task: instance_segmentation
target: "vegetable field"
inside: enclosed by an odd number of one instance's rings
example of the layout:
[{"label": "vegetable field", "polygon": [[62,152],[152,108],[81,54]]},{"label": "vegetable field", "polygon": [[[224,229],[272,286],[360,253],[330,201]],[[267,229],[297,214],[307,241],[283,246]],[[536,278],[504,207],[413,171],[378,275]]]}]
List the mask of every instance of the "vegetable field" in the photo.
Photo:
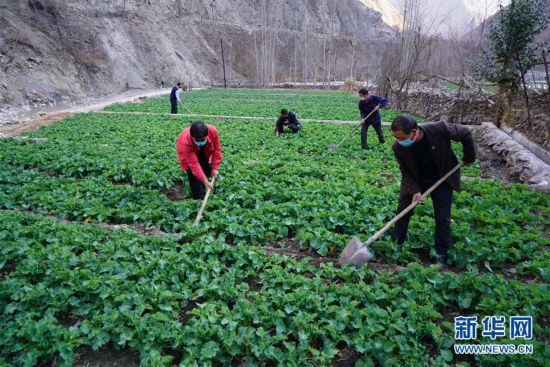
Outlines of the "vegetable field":
[{"label": "vegetable field", "polygon": [[[285,108],[297,112],[299,119],[344,120],[359,120],[359,114],[357,106],[359,101],[358,95],[348,92],[322,91],[313,91],[307,92],[292,90],[251,90],[243,89],[235,90],[213,89],[207,89],[188,93],[182,93],[182,104],[178,112],[184,114],[190,113],[204,115],[276,117],[281,109]],[[141,103],[131,104],[116,104],[106,108],[107,111],[116,112],[134,112],[165,113],[170,111],[166,107],[166,98],[152,98]],[[400,113],[394,110],[384,109],[380,111],[383,121],[390,121]]]},{"label": "vegetable field", "polygon": [[[373,264],[360,269],[336,266],[335,259],[353,234],[365,240],[394,216],[401,177],[389,144],[377,145],[374,131],[370,131],[371,150],[361,150],[358,135],[335,152],[326,149],[349,132],[350,125],[304,123],[302,132],[274,138],[274,122],[259,120],[204,119],[220,131],[224,157],[217,185],[200,227],[191,227],[200,203],[191,199],[186,175],[180,172],[174,145],[178,133],[193,121],[182,117],[88,113],[77,115],[28,135],[48,139],[35,145],[28,140],[0,139],[0,365],[27,366],[72,366],[84,351],[111,350],[137,354],[143,366],[545,366],[548,360],[550,297],[549,213],[550,197],[518,185],[481,179],[478,163],[464,168],[463,192],[455,193],[452,214],[453,247],[449,255],[450,269],[442,271],[435,265],[433,212],[430,200],[416,209],[409,228],[409,238],[401,247],[385,236],[372,245]],[[208,90],[181,94],[192,113],[243,116],[275,116],[283,106],[294,110],[303,118],[357,120],[357,100],[350,93],[288,91]],[[533,354],[469,356],[453,354],[455,316],[533,316]],[[167,112],[167,98],[110,107],[112,111]],[[524,339],[509,340],[508,334],[495,343],[526,344]],[[383,120],[391,120],[397,111],[384,111]],[[389,129],[385,130],[388,142],[394,142]],[[487,337],[472,343],[491,342]],[[460,158],[461,146],[454,148]]]}]

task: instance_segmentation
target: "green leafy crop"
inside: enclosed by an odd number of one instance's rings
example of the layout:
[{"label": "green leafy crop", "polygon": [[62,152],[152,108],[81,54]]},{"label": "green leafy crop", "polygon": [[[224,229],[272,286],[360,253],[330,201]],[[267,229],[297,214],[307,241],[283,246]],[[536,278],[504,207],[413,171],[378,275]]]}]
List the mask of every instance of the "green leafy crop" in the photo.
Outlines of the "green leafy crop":
[{"label": "green leafy crop", "polygon": [[[453,246],[448,256],[452,271],[442,272],[432,266],[434,221],[431,201],[416,208],[409,229],[409,239],[400,247],[385,236],[371,246],[379,267],[357,269],[336,266],[332,261],[353,234],[366,240],[394,216],[401,177],[390,147],[393,140],[387,128],[388,143],[361,150],[357,135],[335,152],[326,149],[349,132],[350,125],[304,123],[302,132],[274,138],[274,121],[205,119],[220,131],[224,157],[216,190],[209,202],[202,224],[196,228],[191,225],[200,203],[190,199],[186,175],[180,171],[175,149],[176,136],[193,120],[168,116],[79,114],[30,135],[49,139],[38,144],[8,139],[0,139],[0,365],[35,366],[51,363],[71,367],[79,350],[107,348],[137,352],[143,366],[268,365],[446,366],[475,361],[480,366],[522,365],[543,367],[548,330],[550,257],[547,253],[550,197],[519,185],[481,179],[478,163],[461,170],[472,179],[463,182],[463,192],[455,193],[452,215]],[[183,98],[195,98],[196,112],[272,116],[281,107],[300,109],[307,117],[356,119],[356,100],[348,92],[240,91],[195,91]],[[533,315],[535,354],[526,356],[482,356],[464,360],[452,353],[454,317],[461,315],[498,315]],[[111,109],[158,109],[162,100],[115,107]],[[277,254],[277,247],[288,250],[308,257],[301,261]],[[128,225],[128,229],[104,229],[104,225]],[[158,236],[138,234],[144,232],[164,231]],[[452,145],[460,159],[461,145]],[[233,112],[229,100],[239,99]],[[518,344],[504,338],[502,343]]]},{"label": "green leafy crop", "polygon": [[[342,120],[359,120],[358,104],[359,100],[357,93],[334,91],[265,90],[249,89],[234,90],[214,89],[206,89],[181,94],[182,102],[178,112],[184,114],[192,113],[205,115],[234,116],[277,117],[281,109],[285,108],[296,112],[299,119]],[[145,100],[141,103],[116,104],[106,108],[107,111],[116,112],[134,112],[165,113],[170,112],[170,104],[168,96]],[[381,114],[383,121],[390,121],[398,115],[399,111],[388,109],[382,109]]]}]

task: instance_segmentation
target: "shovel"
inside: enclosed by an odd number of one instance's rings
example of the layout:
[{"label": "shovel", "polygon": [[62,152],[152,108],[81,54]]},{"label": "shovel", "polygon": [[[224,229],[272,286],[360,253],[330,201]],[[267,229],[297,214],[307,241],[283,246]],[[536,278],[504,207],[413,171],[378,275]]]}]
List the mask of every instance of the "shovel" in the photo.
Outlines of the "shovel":
[{"label": "shovel", "polygon": [[333,151],[337,149],[347,140],[352,136],[359,127],[363,125],[363,124],[373,113],[379,109],[379,108],[375,107],[364,119],[362,119],[360,123],[354,127],[346,137],[339,143],[330,145],[328,148],[329,151]]},{"label": "shovel", "polygon": [[[355,236],[351,239],[339,257],[338,262],[341,265],[347,264],[359,267],[365,264],[373,257],[372,253],[368,250],[368,246],[382,236],[388,229],[409,212],[420,202],[414,200],[410,205],[391,220],[381,229],[377,232],[364,243],[363,243]],[[431,186],[427,191],[422,194],[422,199],[424,199],[442,183],[461,167],[462,163],[459,163],[444,176]]]},{"label": "shovel", "polygon": [[[200,221],[202,218],[204,210],[205,210],[206,204],[208,200],[211,193],[212,189],[208,189],[205,196],[203,200],[200,208],[196,218],[193,224],[194,227],[198,226]],[[211,184],[213,189],[215,182],[216,178],[213,178]]]}]

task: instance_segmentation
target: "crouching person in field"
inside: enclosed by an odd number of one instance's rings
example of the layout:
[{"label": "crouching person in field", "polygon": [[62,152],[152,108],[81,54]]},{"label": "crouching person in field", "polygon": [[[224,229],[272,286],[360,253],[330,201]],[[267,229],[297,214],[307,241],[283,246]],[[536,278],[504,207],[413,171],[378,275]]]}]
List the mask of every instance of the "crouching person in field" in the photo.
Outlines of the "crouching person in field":
[{"label": "crouching person in field", "polygon": [[[397,212],[398,214],[410,205],[412,201],[422,202],[422,194],[442,177],[450,171],[459,163],[451,147],[451,141],[456,141],[462,143],[463,153],[462,160],[465,165],[474,162],[476,156],[474,140],[468,127],[448,123],[444,121],[432,122],[419,125],[411,118],[407,116],[398,116],[391,125],[392,134],[397,139],[392,148],[400,168],[402,176]],[[453,190],[460,191],[460,169],[431,192],[435,219],[435,248],[438,255],[438,265],[446,267],[447,253],[451,246],[451,207],[453,199]],[[396,223],[392,238],[400,244],[405,241],[408,229],[409,221],[414,211],[410,211]]]},{"label": "crouching person in field", "polygon": [[293,133],[297,133],[301,128],[301,126],[297,118],[295,113],[286,109],[282,109],[279,117],[277,121],[275,130],[276,136],[284,132],[285,127],[292,131]]},{"label": "crouching person in field", "polygon": [[191,126],[184,129],[178,137],[176,146],[181,169],[187,173],[193,199],[203,199],[205,195],[205,189],[212,189],[212,184],[208,181],[208,177],[214,178],[218,176],[218,170],[222,160],[221,143],[217,129],[200,121],[195,121]]}]

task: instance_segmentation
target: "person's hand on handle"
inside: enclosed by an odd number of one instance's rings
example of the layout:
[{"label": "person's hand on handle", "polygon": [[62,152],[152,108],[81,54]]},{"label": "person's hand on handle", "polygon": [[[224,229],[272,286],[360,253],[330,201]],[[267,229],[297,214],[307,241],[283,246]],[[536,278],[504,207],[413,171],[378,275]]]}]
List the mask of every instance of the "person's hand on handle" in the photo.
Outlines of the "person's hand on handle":
[{"label": "person's hand on handle", "polygon": [[206,179],[204,183],[203,183],[208,190],[212,190],[213,189],[213,185],[207,180]]},{"label": "person's hand on handle", "polygon": [[373,108],[375,109],[373,110],[379,110],[380,108],[380,104],[379,104]]},{"label": "person's hand on handle", "polygon": [[219,171],[217,170],[212,170],[212,178],[217,178],[219,174]]},{"label": "person's hand on handle", "polygon": [[422,198],[422,194],[419,192],[414,194],[412,199],[413,201],[414,202],[423,203],[424,199]]}]

